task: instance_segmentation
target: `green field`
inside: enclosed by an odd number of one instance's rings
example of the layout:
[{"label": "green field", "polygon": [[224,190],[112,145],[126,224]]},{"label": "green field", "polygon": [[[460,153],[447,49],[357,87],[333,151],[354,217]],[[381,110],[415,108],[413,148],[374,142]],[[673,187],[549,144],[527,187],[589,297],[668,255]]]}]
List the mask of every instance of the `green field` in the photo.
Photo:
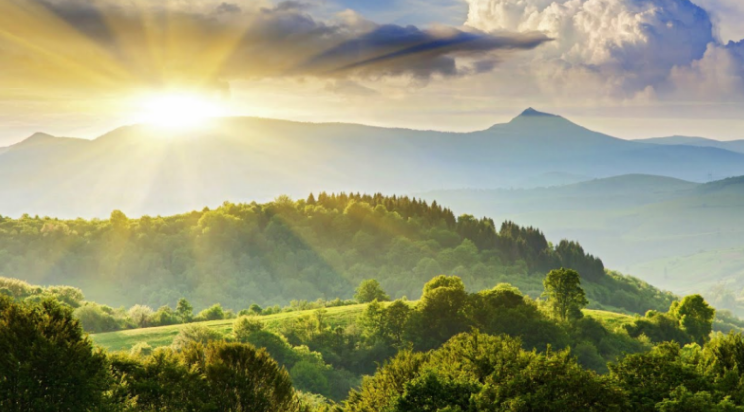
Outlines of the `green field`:
[{"label": "green field", "polygon": [[[92,340],[99,346],[113,351],[128,350],[139,342],[145,342],[154,347],[169,346],[183,325],[172,325],[158,327],[136,329],[96,334],[91,335]],[[365,304],[328,308],[326,309],[325,320],[328,324],[334,327],[340,326],[344,327],[354,322],[357,316],[364,310]],[[260,316],[267,330],[276,330],[282,325],[299,317],[313,314],[317,310],[306,310],[281,313],[272,315]],[[224,334],[231,333],[234,319],[200,322]]]},{"label": "green field", "polygon": [[[136,329],[114,332],[94,334],[90,335],[95,344],[110,351],[127,351],[140,342],[145,342],[154,347],[167,346],[171,344],[178,333],[182,325],[167,326]],[[354,323],[357,317],[365,308],[366,304],[330,308],[326,308],[325,321],[333,327],[344,327]],[[273,331],[277,330],[284,324],[302,316],[312,315],[315,310],[307,310],[282,313],[260,317],[267,329]],[[632,321],[633,317],[627,315],[604,311],[594,310],[583,310],[586,315],[600,320],[608,329],[613,330],[624,323]],[[234,319],[211,321],[201,323],[224,334],[231,333]]]}]

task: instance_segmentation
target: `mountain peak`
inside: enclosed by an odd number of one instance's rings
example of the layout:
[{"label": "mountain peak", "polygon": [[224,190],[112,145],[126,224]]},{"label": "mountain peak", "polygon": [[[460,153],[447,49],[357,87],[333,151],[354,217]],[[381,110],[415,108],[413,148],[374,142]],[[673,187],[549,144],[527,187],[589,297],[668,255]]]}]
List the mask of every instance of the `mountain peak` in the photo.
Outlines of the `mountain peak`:
[{"label": "mountain peak", "polygon": [[546,117],[559,118],[560,116],[538,111],[531,107],[529,107],[521,113],[518,117]]},{"label": "mountain peak", "polygon": [[23,145],[29,145],[42,143],[57,138],[54,136],[46,133],[38,132],[25,139],[18,143],[17,144],[18,146]]}]

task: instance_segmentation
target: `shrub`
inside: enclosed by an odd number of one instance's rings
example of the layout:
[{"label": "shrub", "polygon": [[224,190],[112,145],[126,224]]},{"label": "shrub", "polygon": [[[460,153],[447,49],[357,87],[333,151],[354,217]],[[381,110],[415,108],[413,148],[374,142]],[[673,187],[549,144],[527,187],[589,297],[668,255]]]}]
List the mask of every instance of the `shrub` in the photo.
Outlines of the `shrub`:
[{"label": "shrub", "polygon": [[153,311],[150,307],[142,305],[135,305],[129,309],[128,314],[130,319],[136,326],[140,327],[144,327],[149,326],[149,322],[152,315]]},{"label": "shrub", "polygon": [[188,324],[182,327],[172,343],[173,347],[179,350],[184,348],[191,343],[197,343],[206,344],[211,341],[223,340],[223,335],[219,332],[212,329],[204,325],[196,324]]},{"label": "shrub", "polygon": [[233,332],[237,340],[241,342],[247,342],[250,335],[254,333],[262,330],[264,326],[262,322],[255,317],[251,316],[240,316],[233,324]]},{"label": "shrub", "polygon": [[78,308],[73,312],[75,317],[79,320],[84,330],[90,333],[95,333],[111,331],[121,329],[123,323],[118,320],[109,312],[105,311],[103,306],[93,303],[87,303],[87,304]]},{"label": "shrub", "polygon": [[195,319],[197,321],[201,321],[220,320],[225,319],[225,313],[223,309],[220,304],[216,304],[198,313]]},{"label": "shrub", "polygon": [[139,342],[133,346],[130,350],[130,354],[137,357],[144,357],[148,356],[152,354],[153,350],[152,346],[145,342]]}]

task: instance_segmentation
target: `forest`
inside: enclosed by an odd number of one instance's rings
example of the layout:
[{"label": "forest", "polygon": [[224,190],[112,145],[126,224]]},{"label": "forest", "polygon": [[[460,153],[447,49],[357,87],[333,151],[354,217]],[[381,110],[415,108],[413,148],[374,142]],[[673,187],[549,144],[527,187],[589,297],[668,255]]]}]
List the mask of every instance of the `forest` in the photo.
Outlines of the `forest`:
[{"label": "forest", "polygon": [[298,201],[282,196],[269,203],[231,204],[174,216],[131,219],[117,210],[106,220],[67,220],[26,215],[18,219],[0,217],[0,275],[43,285],[65,284],[83,289],[88,299],[115,307],[141,305],[156,308],[166,305],[174,306],[180,298],[187,298],[199,311],[217,303],[236,312],[255,303],[262,306],[287,305],[291,300],[350,299],[357,284],[365,279],[377,279],[393,298],[419,299],[420,285],[442,273],[459,276],[472,292],[506,282],[518,287],[528,295],[536,298],[542,291],[542,278],[547,271],[562,266],[580,271],[592,307],[637,313],[666,309],[674,298],[637,279],[606,271],[601,260],[586,253],[577,242],[562,240],[554,245],[537,229],[505,222],[498,227],[492,219],[464,215],[457,217],[447,207],[408,197],[374,195],[321,193]]},{"label": "forest", "polygon": [[[498,229],[492,219],[455,215],[447,208],[412,198],[322,193],[297,202],[284,196],[265,204],[231,204],[175,216],[130,218],[115,210],[108,220],[62,220],[32,216],[0,220],[0,268],[6,277],[0,277],[0,352],[0,411],[213,411],[392,412],[415,411],[463,412],[500,411],[684,411],[689,410],[744,411],[740,367],[744,367],[744,323],[725,311],[717,311],[698,295],[679,297],[608,269],[574,241],[549,242],[539,229],[504,222]],[[100,336],[123,330],[145,331],[143,340],[108,351]]]},{"label": "forest", "polygon": [[349,327],[332,327],[325,319],[325,309],[312,310],[284,324],[279,332],[268,331],[258,308],[235,319],[230,334],[222,334],[198,322],[184,325],[171,345],[156,348],[140,343],[127,352],[110,352],[96,348],[60,291],[43,291],[40,299],[19,299],[4,292],[0,298],[0,349],[6,355],[0,358],[0,408],[4,411],[301,411],[305,412],[410,411],[625,411],[742,411],[744,403],[741,372],[744,362],[744,338],[739,332],[711,333],[716,311],[697,294],[673,301],[667,311],[652,311],[614,329],[583,311],[588,303],[579,272],[564,268],[552,270],[543,277],[541,299],[534,300],[508,283],[470,293],[459,277],[440,275],[424,284],[419,301],[391,300],[375,279],[360,283],[354,297],[367,306]]}]

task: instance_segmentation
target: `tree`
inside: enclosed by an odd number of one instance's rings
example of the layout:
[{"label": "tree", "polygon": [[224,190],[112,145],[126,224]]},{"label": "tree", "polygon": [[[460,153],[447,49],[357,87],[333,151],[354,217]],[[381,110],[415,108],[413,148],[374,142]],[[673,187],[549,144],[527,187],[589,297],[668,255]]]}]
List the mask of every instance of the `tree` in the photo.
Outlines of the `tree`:
[{"label": "tree", "polygon": [[264,326],[262,322],[257,317],[253,316],[240,316],[233,324],[233,332],[237,341],[245,343],[251,334],[262,330]]},{"label": "tree", "polygon": [[687,296],[680,302],[674,302],[670,309],[670,314],[679,320],[681,326],[697,343],[702,345],[709,340],[712,329],[713,320],[715,316],[715,309],[709,306],[702,296],[696,294]]},{"label": "tree", "polygon": [[127,216],[123,212],[119,210],[113,210],[110,216],[110,221],[112,226],[115,231],[120,233],[125,231],[129,229],[129,220]]},{"label": "tree", "polygon": [[202,311],[197,314],[196,319],[200,321],[219,320],[225,319],[225,312],[220,304],[215,304],[210,307]]},{"label": "tree", "polygon": [[172,346],[177,349],[184,349],[192,343],[197,343],[206,344],[212,341],[224,339],[221,333],[202,324],[187,324],[189,325],[182,326],[173,341]]},{"label": "tree", "polygon": [[176,312],[181,320],[182,323],[186,323],[191,321],[193,316],[193,308],[189,301],[184,298],[180,298],[178,302],[176,308]]},{"label": "tree", "polygon": [[374,279],[362,281],[356,291],[354,298],[360,303],[368,303],[376,300],[380,302],[389,301],[390,298],[381,287],[378,281]]},{"label": "tree", "polygon": [[[609,378],[616,383],[625,391],[630,403],[634,406],[633,410],[640,412],[652,412],[657,410],[657,404],[667,398],[671,392],[682,385],[695,393],[711,389],[712,379],[708,379],[700,373],[699,368],[686,360],[684,352],[676,342],[665,342],[644,353],[626,355],[614,363],[608,364],[610,371]],[[667,408],[670,412],[675,409]]]},{"label": "tree", "polygon": [[546,291],[542,294],[547,297],[550,308],[556,318],[562,321],[572,320],[581,318],[583,315],[581,311],[588,303],[584,290],[580,287],[581,282],[579,273],[571,269],[560,268],[562,269],[553,270],[548,273],[543,283]]},{"label": "tree", "polygon": [[53,300],[47,300],[39,304],[20,304],[0,296],[0,408],[3,412],[48,411],[94,411],[103,403],[103,394],[108,388],[109,382],[105,357],[100,351],[94,351],[93,346],[72,314],[72,310]]},{"label": "tree", "polygon": [[744,412],[744,407],[737,406],[731,399],[727,398],[718,402],[715,401],[711,393],[705,391],[693,393],[683,386],[679,386],[671,393],[671,397],[655,405],[658,412],[696,412],[700,411],[715,412]]},{"label": "tree", "polygon": [[128,314],[133,323],[139,327],[145,327],[149,325],[150,318],[154,312],[150,307],[142,305],[136,305],[129,309]]},{"label": "tree", "polygon": [[301,406],[297,398],[289,375],[286,370],[278,365],[265,350],[256,348],[249,344],[213,342],[206,346],[192,344],[184,352],[183,356],[186,363],[190,364],[203,374],[211,390],[211,397],[218,411],[231,411],[252,412],[301,411]]},{"label": "tree", "polygon": [[460,277],[439,275],[425,284],[421,300],[412,316],[413,337],[418,340],[416,347],[420,349],[432,349],[443,343],[453,336],[468,329],[465,313],[468,298],[468,294]]},{"label": "tree", "polygon": [[250,305],[249,310],[248,308],[249,313],[256,315],[261,315],[263,311],[263,309],[258,304],[254,303]]}]

